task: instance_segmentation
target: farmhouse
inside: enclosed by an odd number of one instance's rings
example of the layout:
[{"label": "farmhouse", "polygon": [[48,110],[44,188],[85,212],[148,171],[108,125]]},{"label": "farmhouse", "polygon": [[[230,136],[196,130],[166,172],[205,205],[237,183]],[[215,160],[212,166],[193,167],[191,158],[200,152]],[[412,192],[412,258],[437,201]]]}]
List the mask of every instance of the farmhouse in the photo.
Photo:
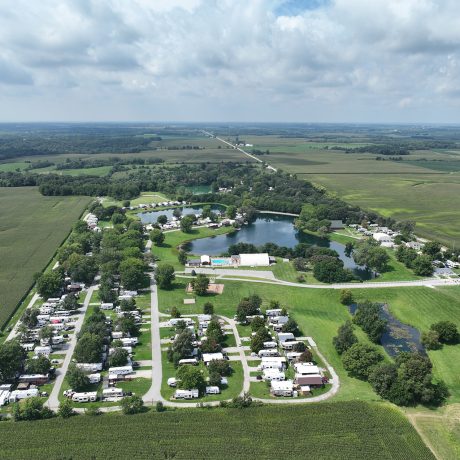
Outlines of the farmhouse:
[{"label": "farmhouse", "polygon": [[281,381],[272,380],[271,383],[271,394],[275,396],[280,396],[289,397],[293,396],[293,380]]}]

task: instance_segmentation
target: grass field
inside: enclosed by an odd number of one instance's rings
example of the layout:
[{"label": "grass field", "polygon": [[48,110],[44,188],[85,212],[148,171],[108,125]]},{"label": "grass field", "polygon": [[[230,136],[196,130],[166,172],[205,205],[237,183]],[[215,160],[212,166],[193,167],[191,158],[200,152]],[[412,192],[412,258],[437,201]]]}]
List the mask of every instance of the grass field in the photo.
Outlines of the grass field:
[{"label": "grass field", "polygon": [[455,460],[460,458],[460,405],[454,404],[440,410],[434,414],[427,410],[410,410],[406,413],[423,438],[442,460]]},{"label": "grass field", "polygon": [[[223,459],[274,458],[304,459],[308,451],[308,458],[327,459],[390,459],[394,460],[419,459],[433,459],[432,455],[410,424],[399,411],[383,404],[354,403],[318,404],[305,407],[261,407],[244,410],[230,409],[214,409],[204,412],[186,409],[159,413],[152,412],[125,417],[116,414],[90,418],[79,416],[67,420],[55,419],[37,422],[5,423],[0,432],[3,459],[44,458],[61,458],[65,447],[65,458],[155,458],[162,459],[219,458]],[[21,429],[21,437],[27,441],[18,443],[17,430]]]},{"label": "grass field", "polygon": [[3,326],[15,309],[18,303],[27,292],[33,281],[33,274],[43,270],[52,257],[58,247],[68,234],[71,228],[85,208],[89,201],[89,197],[45,197],[39,194],[36,188],[26,187],[19,188],[0,188],[0,325]]}]

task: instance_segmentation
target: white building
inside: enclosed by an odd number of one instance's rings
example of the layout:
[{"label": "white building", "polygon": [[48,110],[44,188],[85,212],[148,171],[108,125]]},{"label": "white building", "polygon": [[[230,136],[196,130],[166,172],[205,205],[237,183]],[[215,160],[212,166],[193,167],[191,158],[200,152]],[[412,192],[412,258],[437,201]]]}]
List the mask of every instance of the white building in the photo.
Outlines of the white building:
[{"label": "white building", "polygon": [[393,241],[392,240],[391,237],[387,234],[382,232],[378,232],[373,234],[373,238],[377,241],[382,243],[384,242],[388,243]]},{"label": "white building", "polygon": [[224,358],[223,354],[221,353],[203,353],[202,358],[205,365],[208,365],[211,361],[216,360],[223,360]]},{"label": "white building", "polygon": [[232,260],[233,259],[237,265],[244,266],[270,266],[270,258],[268,253],[257,253],[255,254],[241,254],[236,256],[232,256]]},{"label": "white building", "polygon": [[296,374],[303,375],[320,374],[320,370],[319,370],[318,366],[314,365],[311,363],[296,363],[295,362],[294,367]]}]

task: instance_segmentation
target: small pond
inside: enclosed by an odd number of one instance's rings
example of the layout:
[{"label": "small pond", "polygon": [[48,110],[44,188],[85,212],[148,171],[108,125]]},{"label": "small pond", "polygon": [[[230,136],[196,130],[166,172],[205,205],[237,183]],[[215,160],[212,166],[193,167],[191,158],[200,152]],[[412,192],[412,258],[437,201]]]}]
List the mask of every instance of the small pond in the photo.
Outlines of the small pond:
[{"label": "small pond", "polygon": [[[393,357],[402,352],[416,352],[425,353],[425,350],[420,340],[420,332],[415,328],[403,323],[392,315],[387,304],[381,304],[381,308],[380,312],[382,318],[388,321],[386,332],[382,335],[381,344],[389,355]],[[349,306],[349,310],[352,315],[354,314],[357,308],[357,304],[353,304]]]},{"label": "small pond", "polygon": [[[175,208],[169,208],[169,209],[140,213],[137,214],[143,224],[156,223],[159,216],[162,215],[166,215],[169,221],[173,217],[173,213]],[[201,214],[202,210],[202,206],[188,206],[186,207],[180,207],[182,215],[193,214]],[[212,211],[221,211],[225,210],[225,207],[218,205],[211,205]]]}]

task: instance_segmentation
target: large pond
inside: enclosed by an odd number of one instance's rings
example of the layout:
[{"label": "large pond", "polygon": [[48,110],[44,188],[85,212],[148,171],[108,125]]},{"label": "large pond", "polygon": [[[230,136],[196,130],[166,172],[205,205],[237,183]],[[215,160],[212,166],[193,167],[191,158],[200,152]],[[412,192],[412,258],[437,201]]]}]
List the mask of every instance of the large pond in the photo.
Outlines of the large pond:
[{"label": "large pond", "polygon": [[[255,221],[232,233],[194,240],[189,245],[190,252],[197,255],[207,255],[216,256],[226,252],[229,246],[241,242],[249,243],[259,246],[270,242],[291,248],[300,243],[306,243],[313,245],[330,248],[336,251],[343,262],[345,267],[350,269],[362,280],[372,279],[372,272],[356,264],[353,259],[345,254],[345,246],[340,243],[299,232],[294,228],[294,217],[274,214],[259,214]],[[160,215],[164,214],[170,219],[174,213],[172,209],[137,214],[143,223],[155,223]],[[200,214],[203,207],[197,206],[182,207],[183,215],[194,213]],[[218,205],[213,205],[212,209],[216,211],[224,209]]]},{"label": "large pond", "polygon": [[[381,304],[380,316],[388,322],[386,332],[382,335],[381,342],[382,345],[389,355],[393,357],[402,352],[416,352],[425,353],[425,349],[421,343],[420,336],[418,329],[403,323],[392,315],[387,304]],[[354,314],[357,308],[357,304],[352,304],[349,308],[351,314]]]}]

